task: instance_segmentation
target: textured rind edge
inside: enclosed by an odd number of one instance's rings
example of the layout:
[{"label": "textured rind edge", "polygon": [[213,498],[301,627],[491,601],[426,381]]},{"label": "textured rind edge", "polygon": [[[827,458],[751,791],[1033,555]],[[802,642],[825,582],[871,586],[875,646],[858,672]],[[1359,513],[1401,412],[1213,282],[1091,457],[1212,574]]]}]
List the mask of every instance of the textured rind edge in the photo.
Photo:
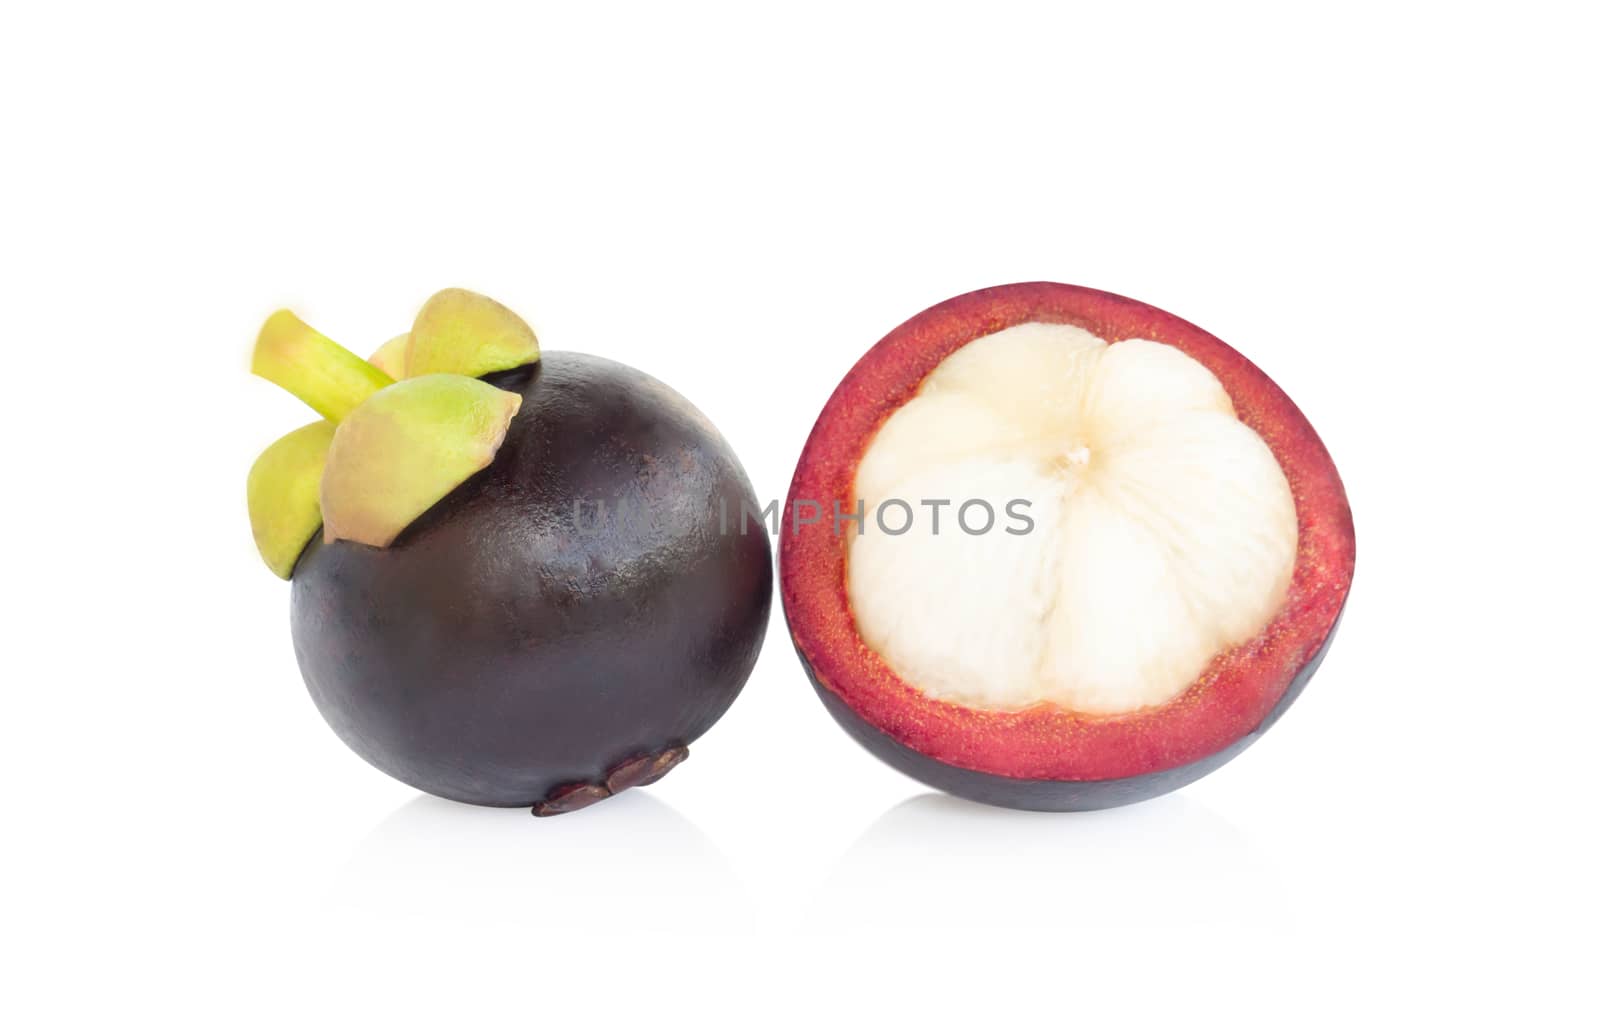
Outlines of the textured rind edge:
[{"label": "textured rind edge", "polygon": [[[1081,286],[1036,282],[981,289],[933,306],[897,327],[862,356],[837,387],[816,422],[795,471],[786,503],[779,547],[779,587],[792,638],[820,694],[909,752],[960,771],[1027,781],[1096,782],[1149,776],[1208,761],[1264,727],[1299,674],[1324,649],[1344,605],[1354,570],[1354,529],[1341,480],[1321,439],[1287,395],[1247,358],[1198,326],[1139,301]],[[1074,324],[1112,342],[1137,337],[1170,344],[1201,362],[1218,377],[1244,423],[1261,435],[1283,468],[1295,499],[1300,536],[1295,573],[1283,609],[1256,642],[1219,654],[1195,684],[1169,704],[1120,716],[1091,716],[1044,704],[1017,712],[984,711],[929,698],[897,676],[859,637],[845,591],[845,539],[825,529],[790,529],[796,498],[848,503],[856,465],[877,429],[951,353],[978,337],[1030,320]]]},{"label": "textured rind edge", "polygon": [[1253,730],[1220,751],[1174,768],[1123,778],[1083,781],[1014,778],[961,768],[927,757],[869,725],[820,681],[802,653],[799,657],[809,679],[830,714],[859,745],[890,766],[921,783],[962,798],[996,806],[1029,811],[1070,812],[1108,809],[1148,800],[1178,790],[1222,767],[1259,739],[1297,699],[1324,658],[1334,636],[1331,630],[1326,643],[1302,668],[1271,712]]}]

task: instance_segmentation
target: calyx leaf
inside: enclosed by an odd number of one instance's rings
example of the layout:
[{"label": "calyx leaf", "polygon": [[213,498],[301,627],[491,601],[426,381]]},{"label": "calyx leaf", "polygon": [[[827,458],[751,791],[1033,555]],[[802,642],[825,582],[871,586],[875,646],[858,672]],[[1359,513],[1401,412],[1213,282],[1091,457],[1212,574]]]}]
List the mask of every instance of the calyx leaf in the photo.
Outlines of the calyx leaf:
[{"label": "calyx leaf", "polygon": [[254,541],[264,561],[277,576],[288,580],[300,554],[322,523],[319,495],[323,468],[337,426],[329,420],[320,420],[291,432],[269,446],[254,462],[247,479],[247,499]]},{"label": "calyx leaf", "polygon": [[253,351],[251,370],[298,396],[325,419],[291,433],[267,449],[252,468],[247,487],[252,528],[260,554],[276,574],[288,579],[305,545],[321,526],[326,540],[345,539],[384,548],[419,515],[492,460],[522,399],[474,378],[538,361],[540,348],[532,329],[509,309],[481,295],[461,289],[447,289],[434,295],[422,308],[411,331],[390,339],[365,361],[283,309],[264,323]]},{"label": "calyx leaf", "polygon": [[280,310],[270,316],[261,329],[252,356],[251,371],[290,391],[327,419],[337,422],[373,393],[394,382],[392,377],[315,330],[287,310]]},{"label": "calyx leaf", "polygon": [[406,354],[410,337],[409,333],[403,333],[387,341],[368,357],[368,362],[396,380],[402,379],[406,376],[405,369]]},{"label": "calyx leaf", "polygon": [[386,548],[405,527],[467,479],[491,463],[520,404],[520,396],[466,376],[454,374],[431,374],[399,382],[378,392],[354,409],[339,425],[329,449],[320,491],[325,541],[343,539]]},{"label": "calyx leaf", "polygon": [[511,310],[487,297],[463,289],[453,288],[438,292],[425,303],[413,325],[406,354],[405,376],[412,377],[440,373],[452,373],[473,377],[524,366],[539,360],[539,345],[533,330]]}]

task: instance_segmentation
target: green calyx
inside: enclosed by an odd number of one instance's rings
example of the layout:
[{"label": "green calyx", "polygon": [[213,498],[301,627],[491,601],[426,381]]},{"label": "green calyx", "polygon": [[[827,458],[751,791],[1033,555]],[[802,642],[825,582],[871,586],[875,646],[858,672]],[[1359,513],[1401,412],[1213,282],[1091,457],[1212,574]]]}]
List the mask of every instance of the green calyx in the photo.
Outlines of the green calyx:
[{"label": "green calyx", "polygon": [[326,541],[346,539],[386,548],[405,527],[472,475],[491,464],[522,397],[469,377],[453,374],[432,374],[403,381],[374,395],[340,424],[329,451],[320,493]]},{"label": "green calyx", "polygon": [[398,335],[382,345],[366,361],[395,379],[400,379],[406,376],[405,369],[406,354],[409,345],[410,333]]},{"label": "green calyx", "polygon": [[405,376],[412,377],[443,372],[476,377],[529,364],[539,359],[539,346],[534,332],[516,314],[493,300],[470,291],[452,288],[435,293],[421,309],[411,329],[405,357]]},{"label": "green calyx", "polygon": [[246,490],[253,535],[262,558],[276,575],[288,579],[304,547],[321,527],[326,541],[347,540],[384,548],[426,510],[492,461],[522,400],[474,378],[485,374],[537,362],[538,342],[524,321],[496,302],[459,289],[447,289],[428,300],[410,332],[390,340],[364,361],[284,310],[272,315],[262,328],[252,357],[251,371],[286,388],[325,418],[286,435],[265,450],[250,471]]},{"label": "green calyx", "polygon": [[302,550],[321,524],[320,491],[324,468],[337,425],[322,419],[283,436],[264,451],[251,468],[247,482],[248,505],[255,542],[268,567],[281,578],[288,579]]},{"label": "green calyx", "polygon": [[395,381],[393,377],[309,327],[289,310],[280,310],[269,317],[260,331],[252,355],[251,372],[275,383],[294,394],[325,418],[336,423],[372,394]]}]

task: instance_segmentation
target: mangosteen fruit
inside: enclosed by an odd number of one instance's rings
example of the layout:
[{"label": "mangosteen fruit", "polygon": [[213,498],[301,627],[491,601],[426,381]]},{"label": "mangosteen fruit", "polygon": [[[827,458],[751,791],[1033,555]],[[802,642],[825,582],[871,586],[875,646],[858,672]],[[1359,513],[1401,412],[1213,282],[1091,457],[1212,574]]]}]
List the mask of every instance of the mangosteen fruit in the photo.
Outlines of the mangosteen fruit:
[{"label": "mangosteen fruit", "polygon": [[888,763],[926,784],[978,801],[1024,809],[1085,810],[1121,805],[1172,791],[1218,768],[1260,736],[1299,694],[1326,653],[1351,585],[1355,537],[1345,492],[1330,456],[1299,408],[1253,363],[1202,329],[1146,304],[1103,292],[1051,282],[981,289],[935,306],[894,329],[854,366],[825,405],[800,458],[789,493],[780,552],[781,597],[795,646],[822,702],[852,736]]},{"label": "mangosteen fruit", "polygon": [[732,449],[709,421],[682,396],[641,371],[589,354],[541,351],[533,331],[510,310],[480,295],[454,288],[430,298],[409,330],[363,361],[283,310],[268,319],[257,342],[251,369],[301,398],[323,417],[269,446],[249,473],[248,496],[254,537],[267,566],[291,581],[291,627],[297,660],[313,700],[334,731],[361,757],[401,781],[438,796],[476,804],[531,807],[540,816],[573,810],[662,777],[687,756],[688,746],[722,716],[743,687],[761,648],[771,602],[771,551],[766,530],[721,529],[728,512],[755,504],[751,486]]}]

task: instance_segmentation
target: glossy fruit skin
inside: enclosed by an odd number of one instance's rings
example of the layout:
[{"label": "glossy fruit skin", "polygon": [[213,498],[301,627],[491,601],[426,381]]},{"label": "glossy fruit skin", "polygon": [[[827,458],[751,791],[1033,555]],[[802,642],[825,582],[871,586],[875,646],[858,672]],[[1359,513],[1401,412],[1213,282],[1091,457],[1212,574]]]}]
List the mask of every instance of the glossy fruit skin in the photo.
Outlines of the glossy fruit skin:
[{"label": "glossy fruit skin", "polygon": [[[764,639],[772,591],[770,540],[759,523],[741,535],[737,525],[741,501],[757,508],[751,485],[727,442],[689,402],[646,374],[596,356],[549,351],[533,367],[485,378],[524,397],[494,462],[424,514],[386,550],[313,537],[292,575],[291,624],[296,654],[312,698],[334,731],[365,760],[403,782],[443,798],[494,806],[532,806],[565,785],[603,782],[609,770],[632,757],[686,745],[704,733],[730,706],[751,672]],[[724,506],[734,527],[720,529]]]}]

